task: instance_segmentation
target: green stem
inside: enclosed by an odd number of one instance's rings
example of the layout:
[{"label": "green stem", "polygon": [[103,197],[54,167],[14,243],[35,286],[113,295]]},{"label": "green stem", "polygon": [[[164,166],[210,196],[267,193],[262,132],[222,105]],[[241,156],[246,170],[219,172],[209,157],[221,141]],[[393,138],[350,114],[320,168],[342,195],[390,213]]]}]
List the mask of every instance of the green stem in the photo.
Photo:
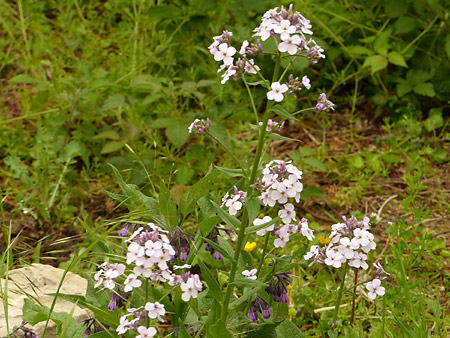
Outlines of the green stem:
[{"label": "green stem", "polygon": [[268,244],[270,232],[267,232],[266,235],[265,241],[262,254],[261,259],[259,263],[257,271],[256,276],[259,276],[259,274],[261,270],[265,257],[266,252]]},{"label": "green stem", "polygon": [[247,82],[244,75],[242,75],[242,78],[246,87],[251,103],[253,111],[254,112],[256,125],[259,125],[258,113],[255,105],[254,100]]},{"label": "green stem", "polygon": [[[236,273],[239,259],[245,237],[245,230],[247,225],[248,217],[247,212],[243,212],[242,218],[234,254],[232,263],[231,265],[229,279],[222,306],[221,320],[226,324],[228,313],[228,306],[230,301],[231,293],[234,287],[233,283]],[[253,162],[251,175],[246,187],[247,195],[250,195],[252,191],[252,186],[256,179],[265,139],[267,123],[270,116],[271,109],[274,103],[273,101],[269,101],[267,104],[263,119],[263,124],[259,129],[259,136],[257,148]],[[280,55],[277,55],[273,78],[273,79],[277,79],[280,68]]]},{"label": "green stem", "polygon": [[348,263],[346,263],[344,267],[344,271],[340,287],[339,289],[335,307],[333,314],[333,323],[335,323],[337,319],[340,305],[344,289],[345,279],[347,273]]}]

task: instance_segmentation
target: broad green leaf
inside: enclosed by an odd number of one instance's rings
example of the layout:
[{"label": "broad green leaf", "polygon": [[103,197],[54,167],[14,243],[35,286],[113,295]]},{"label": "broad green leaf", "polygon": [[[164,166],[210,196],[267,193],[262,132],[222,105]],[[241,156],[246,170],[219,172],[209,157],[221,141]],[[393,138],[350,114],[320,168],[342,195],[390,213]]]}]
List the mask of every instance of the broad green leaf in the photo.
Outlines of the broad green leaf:
[{"label": "broad green leaf", "polygon": [[357,46],[352,46],[348,47],[349,52],[354,55],[365,55],[370,56],[374,54],[374,52],[370,49],[366,47],[364,47],[360,45],[355,45]]},{"label": "broad green leaf", "polygon": [[102,111],[106,111],[116,109],[121,107],[125,107],[127,104],[125,100],[125,96],[119,93],[110,96],[107,98],[101,109]]},{"label": "broad green leaf", "polygon": [[182,10],[178,7],[165,5],[164,5],[152,7],[148,10],[148,14],[153,17],[161,19],[171,18],[175,18],[181,15],[182,14]]},{"label": "broad green leaf", "polygon": [[214,337],[227,338],[231,338],[233,337],[231,333],[228,330],[224,322],[220,318],[215,324],[211,326],[209,330],[213,338]]},{"label": "broad green leaf", "polygon": [[407,16],[402,16],[397,19],[397,20],[394,25],[396,34],[406,34],[416,29],[418,20],[414,18]]},{"label": "broad green leaf", "polygon": [[118,151],[124,147],[124,142],[118,141],[112,141],[104,144],[100,153],[103,154],[107,154]]},{"label": "broad green leaf", "polygon": [[326,194],[323,190],[316,186],[309,186],[305,188],[304,188],[302,192],[301,193],[301,199],[304,200],[309,200],[312,198],[322,198],[326,196]]},{"label": "broad green leaf", "polygon": [[8,81],[10,83],[33,84],[36,84],[41,81],[34,78],[27,74],[20,74],[15,76]]},{"label": "broad green leaf", "polygon": [[408,67],[402,55],[398,52],[397,52],[393,51],[395,52],[390,52],[388,55],[388,61],[393,64],[404,67]]},{"label": "broad green leaf", "polygon": [[207,236],[211,231],[215,225],[219,224],[221,221],[221,220],[219,216],[215,216],[210,218],[205,219],[198,224],[200,225],[198,225],[203,236]]},{"label": "broad green leaf", "polygon": [[448,159],[448,152],[441,147],[437,147],[433,152],[431,156],[433,160],[437,162],[438,163],[443,163],[447,161]]},{"label": "broad green leaf", "polygon": [[246,337],[247,338],[277,338],[276,327],[280,324],[278,323],[274,324],[268,323],[263,323],[259,324],[259,323],[254,326],[254,328],[252,325],[251,329]]},{"label": "broad green leaf", "polygon": [[303,158],[303,163],[315,169],[317,169],[317,171],[327,171],[327,169],[324,163],[318,159],[316,158],[312,158],[306,157],[308,158]]},{"label": "broad green leaf", "polygon": [[113,130],[108,130],[104,132],[98,134],[93,137],[95,139],[104,139],[119,140],[120,138],[120,136],[117,131]]},{"label": "broad green leaf", "polygon": [[401,97],[412,91],[413,87],[409,82],[402,79],[401,79],[399,83],[397,85],[396,90],[399,97]]},{"label": "broad green leaf", "polygon": [[245,204],[248,214],[248,220],[250,224],[258,217],[261,205],[261,202],[259,198],[253,197],[251,198],[247,198]]},{"label": "broad green leaf", "polygon": [[159,208],[166,221],[166,225],[170,225],[170,229],[171,228],[178,224],[177,209],[175,203],[172,201],[170,192],[163,181],[160,182],[159,204]]},{"label": "broad green leaf", "polygon": [[362,169],[364,165],[364,161],[361,155],[356,153],[348,157],[347,160],[348,164],[352,167],[356,169]]},{"label": "broad green leaf", "polygon": [[389,1],[390,0],[386,1],[384,6],[386,14],[391,18],[395,18],[404,15],[408,10],[408,2],[407,2],[403,0],[399,0]]},{"label": "broad green leaf", "polygon": [[234,230],[236,231],[237,228],[240,227],[241,223],[237,218],[231,215],[226,211],[222,209],[219,205],[212,201],[212,203],[217,214],[226,224]]},{"label": "broad green leaf", "polygon": [[245,175],[241,169],[232,169],[221,167],[215,166],[216,169],[228,176],[233,177],[245,177]]},{"label": "broad green leaf", "polygon": [[165,133],[168,139],[178,148],[180,148],[185,144],[188,139],[190,135],[188,129],[188,125],[179,121],[179,122],[170,126],[165,129]]},{"label": "broad green leaf", "polygon": [[415,86],[414,85],[413,91],[418,94],[426,96],[433,97],[435,96],[435,93],[434,88],[432,83],[421,83]]},{"label": "broad green leaf", "polygon": [[374,55],[366,58],[362,67],[371,67],[372,73],[373,74],[385,68],[387,68],[386,67],[388,63],[386,57],[385,57],[381,55]]},{"label": "broad green leaf", "polygon": [[444,121],[442,115],[442,108],[431,108],[429,114],[429,116],[424,122],[425,131],[430,132],[443,126],[444,125]]},{"label": "broad green leaf", "polygon": [[186,216],[194,210],[197,202],[201,197],[206,196],[209,192],[211,185],[214,181],[218,175],[218,171],[214,170],[201,179],[192,186],[181,198],[179,207],[182,214]]},{"label": "broad green leaf", "polygon": [[287,112],[281,105],[277,104],[271,108],[271,112],[272,111],[278,115],[286,119],[291,119],[297,121],[299,120],[294,116]]},{"label": "broad green leaf", "polygon": [[300,329],[293,323],[288,319],[285,319],[284,321],[280,323],[276,329],[278,338],[303,338],[305,337]]},{"label": "broad green leaf", "polygon": [[208,268],[202,261],[201,259],[198,259],[198,264],[201,270],[203,277],[203,278],[206,283],[208,287],[208,289],[211,294],[211,296],[219,302],[222,302],[223,294],[222,296],[222,291],[219,285],[214,276]]},{"label": "broad green leaf", "polygon": [[316,151],[306,147],[298,147],[299,151],[302,156],[308,156],[315,155],[316,153]]}]

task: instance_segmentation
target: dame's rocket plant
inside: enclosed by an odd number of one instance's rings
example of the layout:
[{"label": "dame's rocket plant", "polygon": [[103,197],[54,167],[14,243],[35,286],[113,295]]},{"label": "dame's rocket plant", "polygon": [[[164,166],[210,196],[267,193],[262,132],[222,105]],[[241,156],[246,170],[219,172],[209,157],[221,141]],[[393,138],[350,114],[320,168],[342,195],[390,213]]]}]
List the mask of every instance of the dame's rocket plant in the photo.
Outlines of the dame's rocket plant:
[{"label": "dame's rocket plant", "polygon": [[[123,311],[116,331],[119,336],[133,330],[138,338],[158,336],[160,322],[169,321],[174,333],[183,338],[190,329],[198,337],[219,332],[224,337],[231,337],[231,331],[244,332],[251,322],[268,320],[273,314],[272,304],[293,302],[290,296],[291,282],[295,275],[280,263],[289,241],[301,241],[305,243],[315,240],[314,231],[308,227],[308,220],[300,215],[296,206],[301,200],[303,173],[290,162],[274,159],[266,164],[260,162],[269,133],[281,132],[286,118],[307,110],[327,111],[334,110],[334,105],[324,93],[320,94],[315,107],[281,115],[281,121],[274,120],[279,109],[274,109],[274,103],[282,103],[286,96],[312,89],[309,77],[289,74],[289,67],[281,70],[281,60],[302,57],[314,64],[325,57],[323,49],[310,37],[313,33],[310,22],[291,6],[287,9],[283,7],[270,10],[263,15],[261,23],[254,31],[255,42],[243,41],[239,49],[232,45],[233,32],[225,31],[214,38],[208,50],[220,65],[218,69],[224,84],[231,79],[242,81],[248,92],[257,127],[258,143],[251,165],[246,168],[228,148],[224,148],[238,165],[244,179],[219,201],[209,200],[208,205],[215,210],[212,220],[223,220],[209,225],[206,234],[199,230],[195,236],[182,229],[183,220],[195,207],[196,197],[193,208],[185,207],[178,226],[170,226],[157,216],[149,223],[134,227],[128,222],[119,233],[126,239],[127,250],[123,262],[101,264],[95,276],[96,287],[110,293],[109,311]],[[331,235],[325,245],[312,245],[303,259],[336,269],[349,267],[368,270],[369,253],[376,248],[375,238],[371,232],[368,217],[361,221],[344,217],[343,222],[333,225]],[[211,271],[198,254],[201,246],[218,261],[224,260],[226,281],[219,284]],[[388,275],[378,263],[373,276],[365,285],[371,300],[386,293],[381,281]],[[255,77],[266,90],[267,103],[262,116],[256,107],[247,81],[247,77]],[[273,76],[271,80],[265,79],[255,59],[261,55],[274,58]],[[220,143],[209,130],[212,121],[195,119],[189,127],[189,132],[210,136]],[[201,313],[197,298],[207,299],[211,306],[209,313]],[[133,307],[131,294],[140,291],[145,298],[138,307]],[[332,322],[334,327],[343,291],[342,281]],[[265,50],[262,43],[268,39],[274,39],[277,50]],[[220,245],[226,237],[235,237],[235,243],[226,250]],[[149,296],[151,289],[167,289],[158,300]],[[198,323],[186,323],[188,312],[198,317]],[[198,264],[202,274],[191,271]],[[244,253],[246,258],[244,270],[241,257]],[[230,322],[230,309],[233,309],[233,323]],[[268,249],[270,242],[274,250]],[[241,311],[245,316],[237,315]]]}]

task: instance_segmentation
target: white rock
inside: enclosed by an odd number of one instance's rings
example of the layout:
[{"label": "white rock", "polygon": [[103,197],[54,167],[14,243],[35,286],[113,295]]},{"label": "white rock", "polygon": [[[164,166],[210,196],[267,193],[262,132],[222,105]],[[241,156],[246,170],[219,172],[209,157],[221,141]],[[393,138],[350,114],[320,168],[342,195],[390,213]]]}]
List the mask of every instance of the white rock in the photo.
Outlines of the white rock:
[{"label": "white rock", "polygon": [[[47,265],[39,264],[32,264],[31,266],[9,271],[8,292],[8,320],[10,333],[14,326],[20,326],[22,322],[22,308],[26,297],[31,300],[38,301],[43,305],[50,308],[54,297],[48,294],[55,293],[59,283],[61,281],[64,270]],[[87,288],[87,281],[83,278],[73,273],[68,272],[60,290],[61,294],[77,295],[84,296]],[[53,312],[61,312],[70,313],[74,309],[73,316],[74,320],[80,322],[92,316],[88,310],[82,309],[68,301],[58,298]],[[7,334],[6,319],[2,302],[0,300],[0,337],[5,337]],[[45,337],[46,338],[56,337],[56,325],[50,320]],[[35,333],[41,338],[45,325],[45,321],[35,325],[33,328]],[[5,279],[1,279],[1,293],[2,299],[5,289]]]}]

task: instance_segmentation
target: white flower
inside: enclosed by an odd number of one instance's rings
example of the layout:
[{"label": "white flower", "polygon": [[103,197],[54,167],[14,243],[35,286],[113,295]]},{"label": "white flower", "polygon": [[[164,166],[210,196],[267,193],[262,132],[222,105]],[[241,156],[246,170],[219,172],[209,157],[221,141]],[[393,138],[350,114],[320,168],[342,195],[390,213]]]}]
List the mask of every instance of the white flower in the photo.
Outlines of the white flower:
[{"label": "white flower", "polygon": [[257,274],[257,269],[255,268],[251,270],[244,270],[242,273],[242,275],[246,276],[246,278],[250,279],[255,280],[257,279],[256,272]]},{"label": "white flower", "polygon": [[126,279],[124,283],[125,285],[124,290],[125,292],[129,292],[134,288],[140,287],[142,284],[142,282],[138,279],[137,278],[138,276],[132,273]]},{"label": "white flower", "polygon": [[302,82],[302,83],[306,89],[307,87],[308,91],[311,87],[309,78],[305,75],[304,77],[303,75]]},{"label": "white flower", "polygon": [[233,57],[232,56],[236,53],[236,49],[232,46],[228,47],[227,43],[223,43],[218,46],[217,51],[214,55],[214,59],[217,61],[222,61],[223,59],[224,65],[231,65],[233,61]]},{"label": "white flower", "polygon": [[195,119],[192,123],[188,128],[188,132],[191,133],[193,132],[193,128],[195,127],[198,122],[200,122],[200,119]]},{"label": "white flower", "polygon": [[152,319],[158,318],[158,320],[162,321],[161,315],[162,317],[166,312],[164,305],[158,302],[153,303],[149,302],[147,302],[145,306],[145,310],[147,311],[148,315],[149,318]]},{"label": "white flower", "polygon": [[338,247],[338,251],[347,259],[349,259],[353,258],[355,251],[358,247],[358,246],[353,245],[348,237],[344,237],[340,239],[340,244],[342,244]]},{"label": "white flower", "polygon": [[289,36],[288,35],[286,39],[281,38],[284,40],[278,45],[278,50],[281,52],[286,52],[286,51],[291,55],[293,55],[297,53],[299,47],[297,46],[301,43],[302,39],[297,35],[293,35],[295,36]]},{"label": "white flower", "polygon": [[273,82],[271,86],[272,91],[267,92],[267,96],[268,100],[273,100],[277,102],[281,102],[284,98],[283,93],[287,92],[288,91],[288,87],[286,84],[282,84],[282,85],[278,82]]},{"label": "white flower", "polygon": [[125,315],[120,318],[120,324],[117,326],[116,331],[119,335],[121,335],[123,334],[128,330],[130,325],[131,325],[131,322],[128,321],[127,316],[128,315]]},{"label": "white flower", "polygon": [[373,300],[375,299],[377,295],[383,296],[385,293],[385,288],[381,286],[381,282],[379,279],[375,279],[372,281],[367,283],[366,288],[368,291],[369,289],[368,297]]},{"label": "white flower", "polygon": [[304,259],[307,260],[311,259],[312,257],[317,258],[320,253],[320,246],[318,245],[313,245],[312,247],[311,245],[310,251],[306,254],[304,255]]},{"label": "white flower", "polygon": [[308,223],[306,219],[302,219],[302,220],[299,225],[299,232],[304,236],[310,241],[312,241],[314,237],[314,235],[313,230],[309,228]]},{"label": "white flower", "polygon": [[235,195],[233,198],[228,200],[225,205],[230,209],[228,211],[230,215],[236,215],[238,211],[242,208],[242,202],[240,202],[239,197],[239,195]]},{"label": "white flower", "polygon": [[270,37],[272,29],[276,26],[273,20],[269,18],[265,18],[267,19],[264,19],[260,26],[256,29],[257,33],[253,35],[256,36],[260,36],[262,41],[264,41],[268,39]]},{"label": "white flower", "polygon": [[334,267],[335,268],[340,268],[342,265],[342,260],[345,259],[342,254],[333,250],[327,250],[326,253],[327,258],[324,261],[326,265],[329,265]]},{"label": "white flower", "polygon": [[145,326],[139,326],[137,330],[139,334],[136,338],[147,338],[154,337],[157,332],[155,328],[153,327],[146,328]]},{"label": "white flower", "polygon": [[[264,218],[260,219],[261,218],[257,218],[253,221],[253,225],[258,226],[256,225],[261,225],[267,223],[268,223],[273,220],[272,219],[270,216],[265,216]],[[274,224],[270,225],[257,231],[256,234],[260,236],[264,236],[266,233],[274,230]]]},{"label": "white flower", "polygon": [[294,209],[294,205],[290,203],[288,203],[284,205],[284,209],[279,210],[278,214],[282,220],[284,222],[282,223],[288,224],[293,220],[295,219],[296,213]]},{"label": "white flower", "polygon": [[136,264],[138,265],[142,265],[143,261],[141,260],[144,259],[145,251],[144,247],[141,247],[137,242],[133,242],[129,245],[127,255],[127,264],[132,264],[130,263],[135,262],[140,261],[138,262],[142,264]]},{"label": "white flower", "polygon": [[282,20],[278,25],[274,27],[274,32],[278,34],[281,34],[281,39],[284,40],[288,38],[290,34],[292,34],[296,32],[296,27],[292,25],[291,24],[289,20]]},{"label": "white flower", "polygon": [[199,275],[192,275],[194,276],[187,278],[189,279],[185,282],[181,283],[180,287],[182,291],[183,291],[182,296],[183,301],[187,302],[191,298],[197,298],[198,294],[198,292],[202,290],[203,286],[201,281],[198,276]]},{"label": "white flower", "polygon": [[232,68],[232,66],[228,67],[222,76],[221,84],[225,84],[229,79],[229,78],[235,74],[236,74],[236,70]]},{"label": "white flower", "polygon": [[240,54],[244,56],[246,56],[246,49],[249,45],[249,42],[246,40],[244,40],[241,46],[239,53]]}]

